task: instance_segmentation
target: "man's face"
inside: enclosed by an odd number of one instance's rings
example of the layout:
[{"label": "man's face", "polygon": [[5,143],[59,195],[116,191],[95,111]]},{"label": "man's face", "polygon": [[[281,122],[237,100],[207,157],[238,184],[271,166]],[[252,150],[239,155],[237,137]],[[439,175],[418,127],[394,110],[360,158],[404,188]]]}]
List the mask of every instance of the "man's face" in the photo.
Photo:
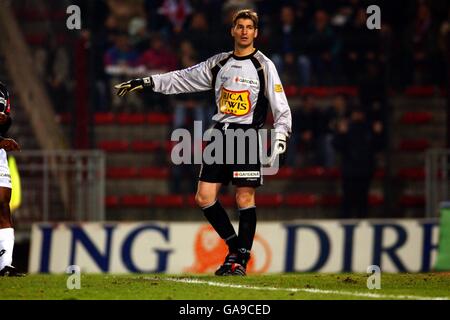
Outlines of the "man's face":
[{"label": "man's face", "polygon": [[254,40],[257,36],[257,30],[254,25],[252,19],[237,19],[235,26],[231,30],[231,34],[234,39],[236,45],[240,47],[248,47],[253,45]]}]

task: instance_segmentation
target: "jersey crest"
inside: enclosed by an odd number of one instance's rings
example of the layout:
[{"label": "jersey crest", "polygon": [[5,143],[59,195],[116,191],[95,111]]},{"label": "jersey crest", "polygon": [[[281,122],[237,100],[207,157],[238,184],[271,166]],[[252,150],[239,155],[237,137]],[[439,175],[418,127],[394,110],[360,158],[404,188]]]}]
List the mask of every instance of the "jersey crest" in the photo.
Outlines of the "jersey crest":
[{"label": "jersey crest", "polygon": [[220,104],[220,111],[225,114],[231,114],[237,116],[243,116],[249,113],[251,108],[250,93],[248,90],[240,91],[235,91],[227,89],[222,87],[221,91]]}]

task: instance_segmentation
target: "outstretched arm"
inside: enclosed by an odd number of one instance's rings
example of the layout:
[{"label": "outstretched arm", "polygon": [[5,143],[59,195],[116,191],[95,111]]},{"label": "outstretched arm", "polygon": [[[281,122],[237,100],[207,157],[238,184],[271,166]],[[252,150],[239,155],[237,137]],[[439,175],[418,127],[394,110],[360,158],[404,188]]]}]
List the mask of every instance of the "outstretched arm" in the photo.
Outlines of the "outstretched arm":
[{"label": "outstretched arm", "polygon": [[184,69],[170,72],[163,74],[154,75],[150,77],[135,79],[117,85],[114,87],[120,91],[116,92],[119,96],[123,96],[130,92],[137,90],[141,90],[145,88],[151,88],[153,91],[165,94],[176,94],[198,92],[210,90],[213,86],[212,81],[213,78],[211,70],[214,66],[221,58],[224,54],[220,54],[210,58],[207,60],[191,67]]},{"label": "outstretched arm", "polygon": [[14,140],[10,138],[4,138],[0,136],[0,149],[3,149],[8,152],[11,151],[20,151],[20,147],[18,143]]}]

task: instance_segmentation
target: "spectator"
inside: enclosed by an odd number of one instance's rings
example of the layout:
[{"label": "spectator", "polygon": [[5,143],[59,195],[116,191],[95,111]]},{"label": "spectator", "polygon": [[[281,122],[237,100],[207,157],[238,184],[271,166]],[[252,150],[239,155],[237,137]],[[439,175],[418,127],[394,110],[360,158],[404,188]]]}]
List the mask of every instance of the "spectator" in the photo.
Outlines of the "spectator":
[{"label": "spectator", "polygon": [[[299,29],[299,25],[297,22],[294,7],[286,5],[281,8],[280,15],[280,24],[276,24],[280,27],[274,29],[273,36],[274,41],[272,47],[275,52],[272,57],[272,59],[277,69],[281,75],[284,84],[298,83],[307,86],[310,82],[310,61],[304,54],[302,43],[304,42],[305,36],[304,31]],[[297,73],[299,78],[297,80]]]},{"label": "spectator", "polygon": [[136,49],[139,54],[141,54],[148,49],[148,45],[149,43],[150,37],[147,31],[147,23],[145,19],[140,17],[134,17],[130,22],[128,27],[128,31],[130,38],[131,45]]},{"label": "spectator", "polygon": [[329,15],[323,10],[316,10],[314,17],[314,21],[311,32],[309,34],[306,41],[308,58],[311,62],[312,68],[315,75],[315,84],[320,85],[333,85],[336,74],[338,58],[340,51],[340,41],[332,29],[329,23]]},{"label": "spectator", "polygon": [[56,40],[55,36],[51,35],[48,40],[48,45],[37,49],[34,54],[34,59],[36,63],[36,69],[39,76],[45,84],[54,107],[57,113],[62,113],[70,111],[72,107],[68,102],[69,100],[69,91],[72,87],[71,74],[71,61],[68,50],[63,46],[58,46]]},{"label": "spectator", "polygon": [[448,83],[450,82],[450,77],[449,79],[450,73],[450,9],[449,7],[447,19],[441,24],[439,38],[439,45],[442,55],[444,57],[447,73],[446,71],[447,75],[446,77],[444,76],[445,81]]},{"label": "spectator", "polygon": [[[115,82],[120,81],[131,73],[133,68],[137,66],[138,60],[138,52],[130,45],[128,34],[120,31],[115,37],[113,46],[107,50],[104,56],[104,64],[106,72],[109,76],[111,82]],[[127,106],[132,106],[138,107],[140,103],[135,95],[131,95],[126,101],[117,98],[114,94],[111,96],[112,106],[113,109],[121,108]]]},{"label": "spectator", "polygon": [[302,98],[302,104],[300,109],[295,112],[293,116],[296,127],[292,134],[290,144],[290,149],[288,147],[287,164],[293,166],[297,166],[298,151],[300,150],[303,157],[300,161],[300,166],[304,166],[317,165],[319,161],[317,143],[317,139],[320,132],[321,118],[322,116],[320,111],[317,107],[315,98],[311,95],[307,95]]},{"label": "spectator", "polygon": [[155,72],[162,73],[170,71],[175,70],[177,66],[177,58],[175,54],[170,50],[169,46],[165,43],[163,38],[161,35],[154,33],[151,37],[150,44],[150,48],[143,53],[139,59],[139,65],[145,66],[147,70],[151,72]]},{"label": "spectator", "polygon": [[385,123],[387,115],[387,97],[385,79],[384,73],[379,63],[368,63],[364,73],[359,82],[359,89],[360,105],[364,106],[369,121],[380,121]]},{"label": "spectator", "polygon": [[205,14],[202,12],[197,12],[192,15],[192,18],[188,30],[181,35],[181,42],[184,38],[190,42],[197,52],[198,57],[199,61],[203,61],[212,55],[216,53],[214,48],[211,45],[211,36],[208,23]]},{"label": "spectator", "polygon": [[407,53],[405,70],[410,76],[414,84],[426,85],[434,83],[436,80],[441,78],[441,72],[440,68],[442,61],[440,58],[438,50],[438,40],[437,36],[438,27],[431,14],[430,8],[424,3],[420,3],[417,8],[415,19],[409,27],[405,36],[408,40],[406,47]]},{"label": "spectator", "polygon": [[170,30],[165,30],[171,34],[177,34],[183,31],[187,20],[192,13],[193,10],[189,0],[164,0],[162,4],[158,9],[158,14],[164,16],[169,23],[165,24],[170,26]]},{"label": "spectator", "polygon": [[[161,35],[154,33],[151,37],[150,44],[150,48],[143,53],[139,60],[139,65],[144,66],[145,68],[150,74],[163,73],[175,70],[177,67],[177,55],[171,50],[170,46],[166,43]],[[156,111],[168,112],[169,111],[167,107],[170,103],[171,97],[162,94],[148,93],[146,91],[143,95],[146,105],[150,105]]]},{"label": "spectator", "polygon": [[379,32],[374,32],[373,30],[369,30],[366,25],[367,17],[365,8],[358,8],[352,23],[345,28],[344,34],[343,49],[345,73],[347,76],[347,83],[355,85],[364,71],[364,66],[369,62],[373,62],[379,58]]},{"label": "spectator", "polygon": [[449,39],[450,33],[450,9],[449,7],[447,17],[442,23],[440,27],[439,34],[439,46],[441,50],[444,54],[448,54],[450,49],[450,43]]},{"label": "spectator", "polygon": [[351,111],[348,119],[342,120],[338,123],[337,130],[334,141],[334,146],[341,154],[342,188],[343,198],[340,215],[341,218],[363,218],[368,216],[368,199],[371,181],[375,170],[375,154],[383,148],[383,139],[382,137],[383,125],[378,121],[371,124],[362,109],[358,107]]},{"label": "spectator", "polygon": [[344,120],[347,114],[348,108],[348,97],[344,94],[336,94],[333,99],[331,105],[323,111],[321,128],[319,132],[318,141],[318,146],[319,165],[330,168],[336,165],[336,152],[333,146],[333,140],[334,136],[337,132],[337,124]]}]

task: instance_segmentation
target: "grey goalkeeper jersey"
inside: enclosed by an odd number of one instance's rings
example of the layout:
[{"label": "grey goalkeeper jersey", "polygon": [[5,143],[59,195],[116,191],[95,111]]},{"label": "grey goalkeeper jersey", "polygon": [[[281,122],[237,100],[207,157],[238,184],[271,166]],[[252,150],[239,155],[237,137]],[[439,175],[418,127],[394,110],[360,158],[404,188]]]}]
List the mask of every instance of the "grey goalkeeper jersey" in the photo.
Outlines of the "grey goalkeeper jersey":
[{"label": "grey goalkeeper jersey", "polygon": [[166,94],[175,94],[206,91],[214,88],[217,112],[212,119],[217,122],[245,124],[249,124],[259,128],[263,126],[266,120],[267,111],[269,104],[273,114],[275,131],[289,135],[291,131],[291,112],[278,73],[272,61],[256,49],[252,54],[242,57],[237,57],[231,52],[218,54],[205,61],[186,69],[171,72],[152,76],[154,84],[154,91]]}]

